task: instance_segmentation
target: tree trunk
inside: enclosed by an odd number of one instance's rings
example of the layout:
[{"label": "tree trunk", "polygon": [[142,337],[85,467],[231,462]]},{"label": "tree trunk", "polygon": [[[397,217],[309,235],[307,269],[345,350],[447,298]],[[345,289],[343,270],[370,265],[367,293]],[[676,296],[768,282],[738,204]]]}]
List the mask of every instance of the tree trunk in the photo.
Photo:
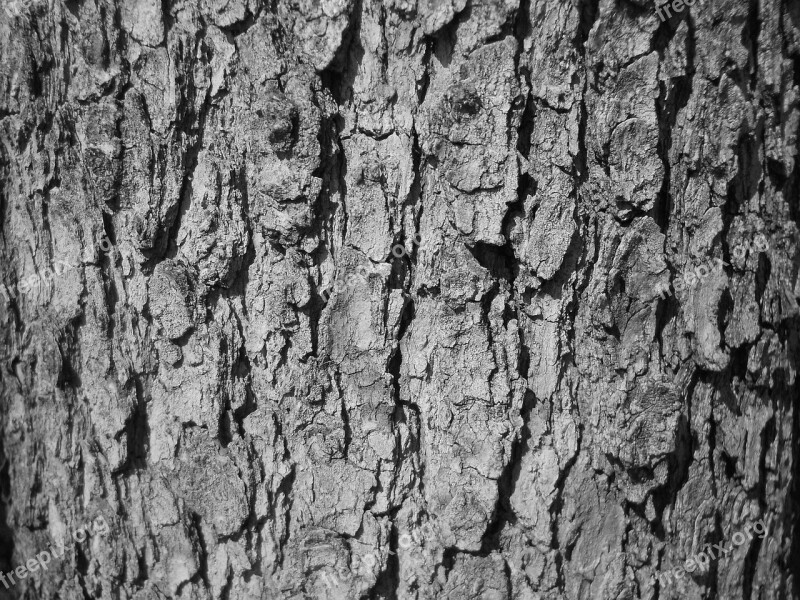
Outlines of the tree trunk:
[{"label": "tree trunk", "polygon": [[660,7],[645,0],[190,0],[11,0],[0,14],[2,406],[0,410],[0,575],[17,569],[2,597],[61,599],[581,599],[800,599],[800,428],[797,371],[800,360],[800,170],[800,2],[793,0],[706,0]]}]

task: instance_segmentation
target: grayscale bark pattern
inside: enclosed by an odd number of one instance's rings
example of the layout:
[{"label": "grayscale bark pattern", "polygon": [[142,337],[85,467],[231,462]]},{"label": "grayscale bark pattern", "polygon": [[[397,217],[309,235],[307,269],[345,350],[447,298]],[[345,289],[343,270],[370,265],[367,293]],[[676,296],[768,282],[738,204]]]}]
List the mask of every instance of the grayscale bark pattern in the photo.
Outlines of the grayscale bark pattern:
[{"label": "grayscale bark pattern", "polygon": [[[793,0],[700,0],[662,22],[650,0],[12,0],[0,12],[0,389],[0,573],[24,564],[66,533],[102,515],[110,533],[70,542],[62,558],[0,593],[4,598],[82,599],[623,600],[800,598],[800,424],[797,373],[800,362],[800,140],[800,2]],[[664,584],[658,577],[762,518],[770,528],[701,571]]]}]

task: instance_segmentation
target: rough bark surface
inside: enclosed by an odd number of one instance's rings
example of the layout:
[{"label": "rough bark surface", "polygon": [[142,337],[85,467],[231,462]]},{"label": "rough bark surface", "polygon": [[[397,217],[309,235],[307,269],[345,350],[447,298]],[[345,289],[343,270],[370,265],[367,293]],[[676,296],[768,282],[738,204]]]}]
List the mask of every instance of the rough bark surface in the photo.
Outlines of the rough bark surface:
[{"label": "rough bark surface", "polygon": [[[0,10],[0,314],[3,355],[0,418],[0,572],[9,572],[85,522],[103,516],[111,531],[69,544],[62,558],[0,593],[10,598],[197,599],[779,599],[800,598],[800,425],[797,372],[800,361],[800,142],[800,3],[796,0],[700,0],[662,22],[647,0],[17,0]],[[770,523],[767,537],[750,539],[709,568],[665,585],[658,576],[761,518]],[[695,282],[664,290],[697,267]]]}]

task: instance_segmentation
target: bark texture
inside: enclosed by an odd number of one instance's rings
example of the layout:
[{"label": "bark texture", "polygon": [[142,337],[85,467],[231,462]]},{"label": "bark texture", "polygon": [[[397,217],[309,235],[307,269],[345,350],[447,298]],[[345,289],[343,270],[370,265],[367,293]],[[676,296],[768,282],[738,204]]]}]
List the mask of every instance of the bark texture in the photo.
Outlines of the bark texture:
[{"label": "bark texture", "polygon": [[[493,600],[800,599],[800,425],[797,372],[800,361],[800,167],[800,2],[793,0],[700,0],[662,22],[648,0],[14,0],[0,12],[0,167],[2,404],[0,408],[0,572],[7,572],[98,515],[111,524],[108,535],[70,542],[62,558],[0,593],[24,599],[488,599]],[[767,536],[751,538],[709,568],[666,584],[657,577],[761,518],[770,523]]]}]

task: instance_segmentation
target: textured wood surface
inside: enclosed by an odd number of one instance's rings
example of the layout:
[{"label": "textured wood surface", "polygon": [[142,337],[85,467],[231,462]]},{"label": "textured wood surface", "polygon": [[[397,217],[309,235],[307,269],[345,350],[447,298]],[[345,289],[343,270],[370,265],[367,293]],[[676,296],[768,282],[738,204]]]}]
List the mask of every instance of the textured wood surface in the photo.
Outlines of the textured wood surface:
[{"label": "textured wood surface", "polygon": [[[663,22],[647,0],[130,0],[11,0],[0,13],[0,386],[0,573],[7,573],[81,526],[102,516],[109,533],[69,542],[61,558],[9,587],[0,597],[32,599],[635,600],[775,600],[800,598],[799,246],[800,2],[796,0],[700,0]],[[725,544],[758,521],[769,525],[702,569],[665,579],[709,545]]]}]

